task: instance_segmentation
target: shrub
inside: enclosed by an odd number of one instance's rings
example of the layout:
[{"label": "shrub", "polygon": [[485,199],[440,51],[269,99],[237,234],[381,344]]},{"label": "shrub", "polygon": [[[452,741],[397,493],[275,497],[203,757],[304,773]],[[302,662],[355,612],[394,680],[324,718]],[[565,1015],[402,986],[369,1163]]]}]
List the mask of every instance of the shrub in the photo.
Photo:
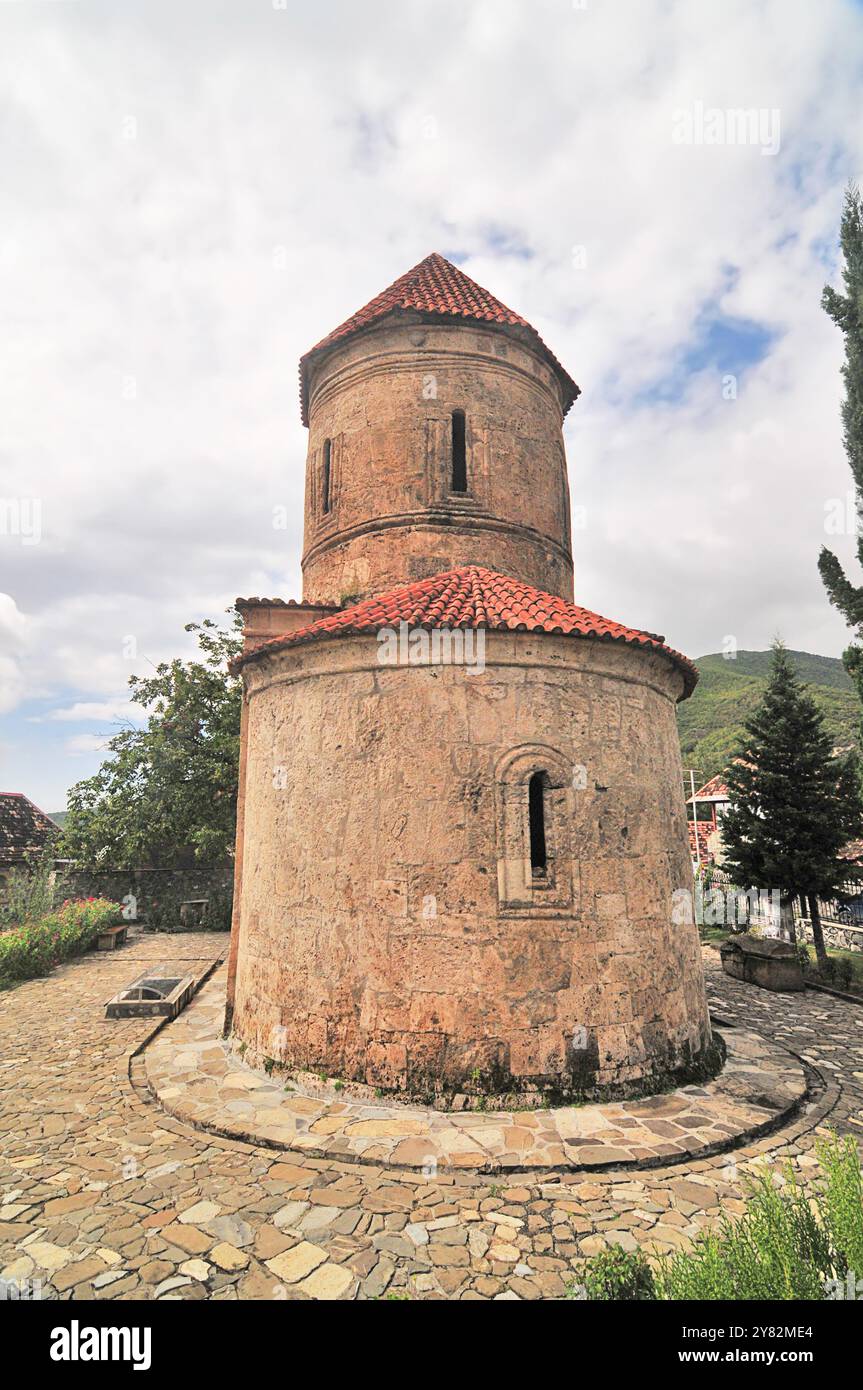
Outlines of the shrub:
[{"label": "shrub", "polygon": [[618,1247],[613,1247],[599,1253],[586,1262],[582,1272],[583,1297],[591,1301],[641,1301],[654,1300],[658,1297],[655,1286],[653,1273],[644,1255],[640,1252],[628,1252]]},{"label": "shrub", "polygon": [[0,934],[0,984],[27,979],[46,973],[55,965],[87,949],[101,930],[122,920],[120,905],[104,899],[66,901],[59,909],[43,916],[38,920],[21,925]]},{"label": "shrub", "polygon": [[39,919],[53,909],[55,900],[55,848],[53,838],[41,852],[29,856],[22,868],[13,869],[5,881],[0,902],[0,930],[9,926]]},{"label": "shrub", "polygon": [[841,1140],[835,1133],[815,1146],[820,1172],[812,1195],[803,1191],[789,1162],[778,1185],[767,1170],[748,1183],[749,1199],[745,1214],[735,1221],[723,1216],[716,1231],[699,1236],[691,1250],[657,1260],[653,1272],[642,1254],[627,1255],[617,1250],[608,1250],[584,1262],[577,1277],[588,1299],[606,1300],[657,1299],[670,1300],[820,1300],[835,1297],[835,1281],[843,1281],[849,1273],[863,1280],[863,1180],[856,1143],[850,1135]]},{"label": "shrub", "polygon": [[821,1222],[829,1236],[835,1273],[839,1277],[844,1277],[850,1270],[859,1279],[863,1278],[863,1176],[854,1139],[849,1134],[841,1141],[834,1134],[832,1140],[818,1140],[816,1151],[823,1178],[817,1198],[817,1206]]},{"label": "shrub", "polygon": [[850,957],[841,955],[829,955],[825,967],[819,967],[809,958],[810,967],[814,971],[816,980],[836,989],[847,990],[855,983],[855,975],[854,964]]},{"label": "shrub", "polygon": [[825,1283],[833,1271],[829,1241],[789,1164],[780,1187],[766,1171],[748,1184],[749,1200],[745,1214],[735,1222],[723,1216],[717,1231],[699,1239],[692,1250],[660,1262],[657,1278],[663,1297],[675,1300],[817,1300],[824,1297]]}]

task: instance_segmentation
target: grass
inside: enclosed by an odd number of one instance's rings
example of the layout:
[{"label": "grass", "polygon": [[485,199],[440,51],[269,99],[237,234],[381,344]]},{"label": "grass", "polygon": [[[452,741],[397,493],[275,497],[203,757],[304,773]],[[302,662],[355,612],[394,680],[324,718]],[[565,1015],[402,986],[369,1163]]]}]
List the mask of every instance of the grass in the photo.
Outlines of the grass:
[{"label": "grass", "polygon": [[727,928],[719,926],[703,926],[699,928],[699,934],[700,938],[703,943],[721,946],[732,934]]},{"label": "grass", "polygon": [[[828,957],[843,964],[840,974],[844,974],[850,970],[850,983],[859,986],[863,985],[863,952],[839,948],[827,947]],[[815,953],[814,946],[810,943],[805,943],[805,948],[814,967],[815,961]],[[847,962],[847,966],[843,963]]]},{"label": "grass", "polygon": [[852,1137],[833,1134],[816,1145],[819,1173],[811,1193],[803,1190],[789,1162],[777,1179],[766,1167],[748,1182],[748,1202],[745,1214],[735,1221],[724,1215],[715,1230],[701,1235],[690,1250],[649,1260],[642,1251],[629,1253],[614,1247],[584,1261],[566,1296],[594,1301],[763,1300],[777,1301],[820,1300],[840,1298],[849,1274],[863,1281],[863,1179],[857,1147]]}]

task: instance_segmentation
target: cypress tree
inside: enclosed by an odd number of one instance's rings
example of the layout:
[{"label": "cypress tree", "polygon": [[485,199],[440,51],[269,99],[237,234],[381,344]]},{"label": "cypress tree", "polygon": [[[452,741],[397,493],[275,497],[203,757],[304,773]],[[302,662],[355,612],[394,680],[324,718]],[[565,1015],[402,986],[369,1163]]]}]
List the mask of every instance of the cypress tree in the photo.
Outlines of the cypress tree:
[{"label": "cypress tree", "polygon": [[[844,263],[842,275],[845,294],[825,285],[821,305],[844,335],[845,359],[842,369],[844,398],[841,410],[844,446],[854,482],[858,519],[863,513],[863,202],[858,188],[852,184],[847,188],[840,233],[840,242]],[[852,583],[847,577],[837,556],[823,546],[819,559],[819,569],[831,602],[843,615],[850,626],[856,629],[856,643],[845,653],[845,662],[863,700],[863,586]],[[863,529],[857,528],[857,555],[863,565]]]},{"label": "cypress tree", "polygon": [[825,970],[828,964],[816,898],[834,896],[844,881],[858,877],[856,867],[840,857],[840,849],[860,833],[863,822],[856,755],[835,756],[820,711],[798,679],[784,646],[778,640],[773,646],[770,676],[764,697],[745,727],[746,731],[737,758],[727,773],[730,804],[722,822],[722,837],[728,871],[740,886],[766,892],[779,890],[785,920],[796,896],[807,896],[815,905],[812,924],[819,969]]}]

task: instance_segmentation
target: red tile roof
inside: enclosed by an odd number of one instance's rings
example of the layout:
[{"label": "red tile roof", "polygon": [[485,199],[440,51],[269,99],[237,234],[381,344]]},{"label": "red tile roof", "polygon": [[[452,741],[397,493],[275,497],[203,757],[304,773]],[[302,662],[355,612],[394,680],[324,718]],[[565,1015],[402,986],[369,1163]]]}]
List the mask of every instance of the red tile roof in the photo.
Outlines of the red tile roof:
[{"label": "red tile roof", "polygon": [[699,672],[688,659],[665,645],[663,637],[627,627],[517,580],[478,566],[463,566],[374,597],[323,618],[288,635],[275,637],[235,660],[234,669],[288,647],[316,640],[379,632],[380,628],[404,621],[411,627],[434,628],[485,628],[490,630],[537,632],[619,642],[659,651],[673,660],[685,677],[685,697],[693,692]]},{"label": "red tile roof", "polygon": [[558,374],[566,393],[565,414],[579,394],[579,388],[530,324],[439,254],[434,252],[401,277],[313,347],[300,360],[300,382],[302,421],[308,425],[308,370],[313,357],[390,313],[413,311],[435,317],[453,317],[479,322],[491,322],[523,330],[531,337]]},{"label": "red tile roof", "polygon": [[49,839],[59,835],[59,826],[21,792],[0,793],[0,866],[6,867],[24,862],[28,857],[39,853]]},{"label": "red tile roof", "polygon": [[[728,788],[724,779],[724,774],[717,774],[700,788],[695,794],[695,800],[729,800]],[[689,800],[691,804],[691,796]]]}]

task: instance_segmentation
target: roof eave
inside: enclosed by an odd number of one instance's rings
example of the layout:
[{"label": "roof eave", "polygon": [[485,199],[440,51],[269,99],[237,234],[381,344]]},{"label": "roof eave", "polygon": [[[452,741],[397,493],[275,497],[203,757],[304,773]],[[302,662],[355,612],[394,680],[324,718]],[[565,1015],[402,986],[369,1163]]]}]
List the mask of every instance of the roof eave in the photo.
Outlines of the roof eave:
[{"label": "roof eave", "polygon": [[563,389],[563,416],[565,417],[581,393],[581,389],[548,347],[537,331],[529,325],[510,324],[468,314],[436,313],[422,309],[394,306],[370,322],[351,328],[334,339],[325,339],[302,356],[299,361],[301,420],[305,427],[309,428],[309,376],[311,367],[342,346],[363,334],[375,330],[393,318],[404,317],[415,322],[465,324],[502,332],[529,344],[551,367]]},{"label": "roof eave", "polygon": [[[538,628],[497,626],[493,624],[471,624],[469,630],[482,630],[508,635],[524,634],[533,637],[564,637],[576,640],[619,645],[659,656],[670,662],[683,677],[684,687],[676,703],[681,703],[691,696],[699,680],[698,670],[684,655],[664,646],[655,646],[648,642],[634,642],[624,637],[606,633],[588,633],[559,631],[551,632]],[[299,630],[282,638],[274,639],[234,658],[229,665],[230,674],[239,674],[248,666],[285,651],[312,643],[336,641],[357,637],[374,637],[374,632],[368,629],[347,627],[338,631]],[[441,630],[438,625],[420,621],[411,624],[412,628],[430,631]]]}]

